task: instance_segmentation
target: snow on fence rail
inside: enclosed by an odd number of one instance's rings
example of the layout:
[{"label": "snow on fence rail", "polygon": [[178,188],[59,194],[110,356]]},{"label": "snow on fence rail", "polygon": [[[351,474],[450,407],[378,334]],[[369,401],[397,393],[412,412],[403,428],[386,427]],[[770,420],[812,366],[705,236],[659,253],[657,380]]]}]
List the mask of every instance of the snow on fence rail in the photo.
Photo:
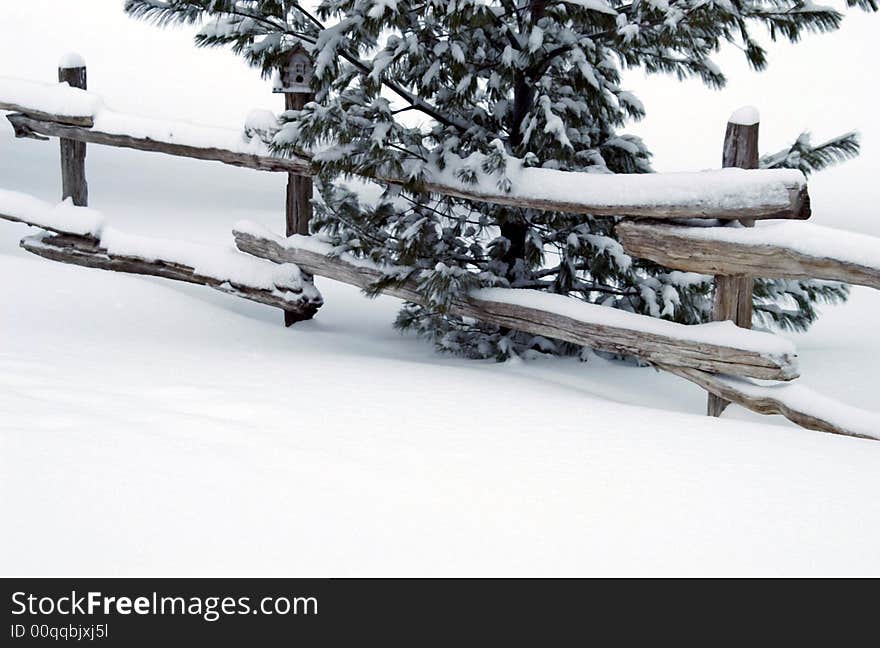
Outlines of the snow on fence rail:
[{"label": "snow on fence rail", "polygon": [[0,110],[23,112],[35,118],[90,128],[94,122],[94,115],[101,110],[103,101],[98,96],[81,89],[72,87],[63,83],[48,83],[10,78],[0,76]]},{"label": "snow on fence rail", "polygon": [[[798,385],[759,385],[740,377],[725,374],[737,373],[741,376],[769,375],[754,364],[755,353],[769,353],[771,358],[793,360],[793,348],[780,338],[735,327],[729,322],[695,326],[684,326],[578,302],[566,297],[525,290],[507,289],[485,289],[471,294],[468,299],[455,302],[450,310],[455,314],[540,335],[544,335],[603,350],[641,357],[659,368],[691,381],[717,396],[762,414],[779,414],[808,429],[864,438],[880,439],[880,415],[833,401]],[[334,256],[330,246],[312,237],[296,236],[284,239],[267,232],[260,226],[243,222],[236,225],[233,235],[240,250],[278,262],[291,262],[316,275],[324,276],[363,288],[370,288],[383,273],[369,262],[346,255]],[[417,303],[424,299],[411,282],[401,286],[387,287],[382,292]]]},{"label": "snow on fence rail", "polygon": [[[779,218],[805,219],[811,215],[805,177],[794,170],[753,170],[729,169],[688,173],[648,174],[592,174],[523,167],[520,160],[510,159],[508,173],[514,188],[507,193],[496,188],[495,178],[484,178],[475,185],[458,180],[454,170],[469,161],[453,162],[427,179],[423,188],[436,193],[498,204],[606,216],[622,216],[669,219],[674,218],[752,219]],[[198,126],[184,122],[145,118],[108,111],[99,100],[77,102],[77,113],[84,112],[92,104],[91,124],[73,125],[68,110],[53,114],[74,89],[63,86],[30,88],[30,92],[22,92],[29,82],[0,78],[0,107],[19,111],[8,116],[18,137],[49,136],[75,141],[159,152],[263,170],[310,175],[309,160],[300,157],[286,158],[272,156],[264,143],[257,138],[245,141],[242,130]],[[398,177],[380,176],[376,180],[400,184]]]},{"label": "snow on fence rail", "polygon": [[309,174],[309,161],[302,158],[282,158],[270,156],[264,144],[243,141],[241,132],[232,129],[195,125],[179,122],[128,116],[117,113],[103,112],[94,127],[81,127],[55,121],[20,112],[6,115],[19,137],[47,136],[82,142],[154,152],[209,161],[217,161],[229,165],[265,171],[284,172],[305,175]]},{"label": "snow on fence rail", "polygon": [[627,221],[617,225],[617,233],[627,253],[656,262],[669,268],[715,275],[742,275],[799,279],[821,279],[845,282],[880,289],[880,238],[804,223],[774,223],[755,228],[680,226]]},{"label": "snow on fence rail", "polygon": [[[591,347],[598,350],[639,357],[654,363],[688,367],[714,372],[768,379],[790,380],[798,376],[795,349],[789,342],[771,334],[741,329],[729,322],[689,326],[586,303],[569,297],[521,289],[483,289],[451,304],[450,313],[493,324]],[[366,289],[375,284],[383,275],[381,270],[367,261],[347,255],[333,256],[331,247],[315,238],[305,236],[279,237],[252,223],[239,222],[233,230],[236,246],[243,252],[280,263],[294,263],[309,273],[327,277]],[[387,287],[383,292],[408,301],[425,304],[425,298],[414,279],[399,286]]]},{"label": "snow on fence rail", "polygon": [[802,385],[794,383],[781,383],[766,385],[759,385],[747,379],[709,373],[681,367],[660,366],[665,370],[697,384],[716,396],[761,414],[770,415],[781,415],[800,426],[812,430],[867,439],[880,440],[880,414],[842,403]]},{"label": "snow on fence rail", "polygon": [[20,246],[30,252],[52,260],[100,269],[154,276],[208,286],[216,290],[282,309],[293,314],[301,320],[312,318],[324,301],[310,277],[302,274],[297,266],[290,264],[279,265],[240,253],[230,246],[214,246],[131,235],[106,225],[103,216],[93,209],[73,206],[68,200],[56,206],[22,193],[0,190],[0,218],[48,230],[23,239]]},{"label": "snow on fence rail", "polygon": [[[49,259],[91,267],[157,276],[196,283],[286,310],[285,324],[312,317],[323,300],[303,270],[369,289],[382,275],[379,268],[359,258],[333,255],[327,245],[310,236],[277,237],[253,225],[239,224],[233,233],[238,250],[129,236],[106,226],[100,214],[84,207],[88,199],[85,175],[85,144],[91,143],[165,153],[289,175],[287,195],[287,235],[307,231],[310,212],[308,179],[311,173],[310,159],[274,157],[261,137],[245,137],[244,129],[224,129],[127,115],[107,110],[98,96],[86,91],[86,69],[79,59],[73,69],[64,61],[58,71],[61,85],[0,78],[0,109],[17,111],[7,116],[18,137],[61,139],[63,195],[82,207],[51,205],[19,193],[0,191],[0,217],[49,230],[22,240],[22,248]],[[628,252],[672,267],[716,274],[714,324],[687,326],[588,304],[568,297],[526,290],[484,289],[453,302],[449,312],[493,324],[639,358],[701,386],[710,393],[709,414],[719,415],[729,400],[763,414],[778,413],[807,428],[868,438],[880,438],[878,415],[821,398],[798,385],[757,385],[746,377],[788,381],[798,376],[794,346],[771,334],[750,331],[750,276],[828,277],[877,287],[877,265],[872,241],[863,241],[823,256],[815,248],[782,240],[798,232],[844,243],[841,238],[793,223],[777,227],[768,241],[770,229],[700,228],[627,221],[617,227]],[[484,202],[595,215],[661,220],[700,219],[739,221],[748,226],[757,218],[807,219],[811,211],[804,175],[792,170],[754,170],[757,165],[757,112],[754,116],[747,125],[732,117],[724,143],[724,166],[738,168],[692,173],[627,175],[603,175],[521,167],[521,161],[510,159],[507,171],[512,191],[500,192],[493,177],[466,184],[454,173],[459,161],[453,161],[423,184],[428,191]],[[415,280],[382,291],[416,303],[425,303]],[[380,182],[401,183],[398,177],[373,177]]]},{"label": "snow on fence rail", "polygon": [[[588,346],[595,349],[640,357],[657,367],[697,384],[716,396],[762,414],[779,414],[808,429],[869,439],[880,439],[880,415],[843,404],[817,394],[802,386],[785,384],[761,385],[746,380],[743,376],[768,377],[785,380],[796,377],[794,349],[788,342],[775,336],[736,327],[730,322],[718,322],[706,325],[686,326],[584,303],[562,296],[521,289],[485,289],[471,293],[467,299],[454,302],[449,311],[457,315]],[[330,278],[365,289],[375,284],[383,275],[380,269],[368,261],[343,254],[334,257],[332,247],[312,236],[277,237],[254,223],[239,222],[232,231],[240,251],[281,263],[294,263],[310,273]],[[413,280],[402,285],[385,287],[382,292],[409,301],[425,303]]]}]

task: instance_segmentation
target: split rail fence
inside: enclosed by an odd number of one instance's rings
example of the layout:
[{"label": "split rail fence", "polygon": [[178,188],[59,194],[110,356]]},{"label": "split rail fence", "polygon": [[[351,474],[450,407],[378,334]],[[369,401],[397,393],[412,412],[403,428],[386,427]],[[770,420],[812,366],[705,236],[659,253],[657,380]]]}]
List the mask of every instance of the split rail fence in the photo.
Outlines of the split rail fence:
[{"label": "split rail fence", "polygon": [[[427,180],[426,191],[492,203],[622,218],[616,229],[626,252],[670,268],[715,275],[713,324],[688,326],[589,304],[573,298],[518,289],[484,289],[455,301],[450,312],[492,324],[636,358],[697,384],[709,393],[708,413],[718,417],[730,401],[762,414],[780,414],[808,429],[880,440],[880,415],[836,402],[791,382],[799,376],[794,345],[770,333],[751,330],[752,277],[819,278],[880,288],[880,240],[800,223],[811,215],[805,179],[798,172],[758,170],[758,122],[727,124],[722,166],[745,168],[695,173],[604,176],[522,168],[511,192],[464,184],[447,171]],[[20,242],[23,249],[51,260],[114,271],[150,275],[198,284],[285,310],[285,324],[313,317],[323,302],[311,279],[314,274],[368,289],[382,276],[381,269],[361,259],[337,254],[318,238],[307,236],[311,165],[307,157],[274,157],[261,139],[246,140],[239,131],[120,115],[105,108],[100,97],[86,91],[86,68],[59,68],[59,84],[0,78],[0,110],[5,110],[17,137],[60,140],[63,198],[73,202],[54,206],[18,192],[0,190],[0,217],[45,230]],[[85,164],[87,143],[164,153],[288,175],[286,233],[283,238],[250,223],[238,223],[232,232],[238,251],[184,244],[175,247],[113,230],[96,211],[89,209]],[[413,282],[383,292],[418,304],[425,300]],[[839,241],[830,255],[809,241]],[[778,219],[778,224],[752,229],[755,220]],[[402,179],[382,176],[373,180],[399,184]]]}]

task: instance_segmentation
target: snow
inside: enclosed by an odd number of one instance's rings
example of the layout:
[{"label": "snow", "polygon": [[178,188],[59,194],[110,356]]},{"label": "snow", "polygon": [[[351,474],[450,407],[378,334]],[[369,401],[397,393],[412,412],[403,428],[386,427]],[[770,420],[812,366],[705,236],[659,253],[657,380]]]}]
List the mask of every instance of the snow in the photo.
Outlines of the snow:
[{"label": "snow", "polygon": [[471,293],[475,298],[533,308],[551,312],[583,322],[625,329],[641,333],[656,334],[699,343],[731,346],[774,356],[792,355],[796,353],[794,345],[788,340],[773,334],[739,328],[731,321],[717,322],[690,326],[584,302],[564,296],[528,289],[485,288]]},{"label": "snow", "polygon": [[68,52],[59,59],[58,67],[62,69],[84,67],[86,66],[85,59],[79,54],[75,52]]},{"label": "snow", "polygon": [[611,15],[617,15],[616,10],[609,5],[605,0],[564,0],[565,4],[577,5],[587,9]]},{"label": "snow", "polygon": [[775,246],[792,249],[804,255],[821,258],[830,258],[843,262],[876,268],[880,268],[880,241],[877,237],[804,222],[785,221],[781,222],[760,222],[755,228],[732,227],[702,227],[674,228],[693,239],[718,241],[738,244]]},{"label": "snow", "polygon": [[388,9],[393,13],[396,13],[397,9],[397,0],[373,0],[372,6],[367,13],[368,16],[375,19],[381,18]]},{"label": "snow", "polygon": [[[513,199],[550,200],[560,202],[622,208],[648,205],[671,206],[685,203],[702,205],[705,210],[723,210],[752,205],[789,207],[791,188],[805,186],[806,182],[802,172],[790,169],[746,170],[734,168],[694,172],[626,174],[574,173],[543,168],[523,167],[521,159],[508,158],[507,173],[513,188],[507,195]],[[497,176],[480,173],[475,184],[468,184],[457,178],[456,171],[464,165],[474,169],[480,169],[481,155],[475,154],[465,161],[448,159],[445,169],[432,172],[431,181],[475,194],[488,195],[497,194]],[[547,128],[551,126],[549,114]]]},{"label": "snow", "polygon": [[133,235],[107,225],[102,214],[94,209],[74,206],[69,199],[56,206],[26,194],[0,189],[0,214],[6,214],[43,228],[70,234],[97,238],[101,247],[114,255],[139,257],[149,261],[161,260],[190,266],[198,274],[241,285],[266,290],[302,292],[311,299],[320,299],[320,295],[310,281],[304,281],[298,267],[292,264],[277,264],[241,253],[230,243],[224,246],[202,244],[173,239]]},{"label": "snow", "polygon": [[[758,416],[731,405],[719,421],[704,417],[705,392],[669,374],[591,358],[588,362],[540,360],[499,365],[436,356],[428,346],[389,328],[399,304],[389,297],[365,300],[355,288],[318,280],[328,302],[315,320],[283,330],[276,310],[195,286],[55,264],[17,249],[22,226],[0,222],[0,396],[0,551],[0,570],[6,576],[367,576],[583,575],[880,576],[880,444],[800,430],[779,417]],[[792,53],[777,43],[772,69],[758,76],[741,64],[741,50],[718,53],[730,80],[726,90],[708,93],[701,84],[627,72],[652,114],[634,128],[650,142],[660,171],[717,165],[725,113],[743,97],[761,97],[767,149],[782,148],[803,124],[831,136],[846,128],[864,127],[866,146],[860,159],[810,178],[814,219],[880,234],[875,216],[877,155],[876,87],[862,65],[841,66],[826,75],[829,47],[852,61],[877,44],[875,22],[853,20],[841,32],[807,40]],[[239,123],[268,90],[251,68],[226,49],[193,49],[191,30],[162,30],[124,17],[117,2],[28,0],[18,14],[40,12],[43,20],[5,20],[8,49],[34,55],[5,57],[6,74],[53,75],[58,46],[69,47],[72,24],[91,62],[101,55],[102,92],[119,107],[156,114]],[[285,176],[90,145],[88,157],[90,200],[127,231],[158,236],[172,227],[182,237],[226,243],[231,222],[246,217],[280,228]],[[804,381],[817,392],[876,408],[880,292],[855,287],[848,305],[828,309],[808,335],[796,337]],[[0,183],[53,200],[58,198],[57,146],[15,139],[0,119]],[[131,71],[156,70],[145,90]],[[792,97],[797,97],[797,124],[792,124]]]},{"label": "snow", "polygon": [[150,260],[161,260],[191,266],[196,273],[235,284],[266,290],[277,290],[295,292],[304,291],[310,299],[320,299],[320,295],[310,281],[304,281],[298,267],[293,264],[277,264],[241,253],[231,243],[225,246],[200,244],[181,240],[134,235],[106,226],[100,238],[100,243],[111,255],[134,256]]},{"label": "snow", "polygon": [[[275,309],[196,286],[53,263],[18,249],[22,226],[0,221],[0,274],[0,290],[0,492],[0,514],[10,530],[0,538],[0,571],[7,576],[277,576],[880,575],[879,443],[812,432],[731,406],[720,420],[704,417],[705,392],[669,374],[594,357],[587,362],[541,359],[500,364],[439,356],[425,343],[390,328],[400,302],[387,296],[367,301],[356,288],[317,278],[326,303],[316,318],[285,330]],[[285,176],[121,149],[89,147],[90,200],[120,229],[144,237],[174,236],[227,245],[231,223],[246,217],[276,230],[283,222]],[[857,288],[849,305],[830,309],[809,335],[797,338],[803,381],[818,392],[868,409],[876,403],[877,320],[880,292]],[[0,175],[6,185],[50,199],[58,193],[57,148],[13,138],[10,127],[0,125]]]},{"label": "snow", "polygon": [[39,224],[43,228],[83,236],[95,237],[99,236],[104,224],[104,218],[100,213],[92,209],[74,206],[70,198],[59,204],[53,204],[24,193],[0,189],[0,214],[31,223]]},{"label": "snow", "polygon": [[[796,354],[795,346],[788,340],[770,333],[739,328],[731,321],[717,322],[690,326],[584,302],[568,297],[527,289],[485,288],[470,293],[475,298],[533,308],[551,312],[583,322],[669,337],[698,343],[731,346],[776,357]],[[326,256],[335,255],[348,263],[377,270],[382,269],[370,260],[356,257],[350,254],[337,254],[332,246],[318,237],[297,235],[284,239],[274,234],[262,225],[248,221],[238,221],[232,228],[236,231],[272,240],[283,247],[298,248]]]},{"label": "snow", "polygon": [[286,248],[295,248],[326,256],[338,256],[349,264],[382,272],[383,267],[366,258],[356,257],[348,253],[341,253],[329,243],[318,236],[307,236],[296,234],[286,238],[280,236],[273,231],[258,223],[248,220],[239,220],[233,226],[233,231],[271,240],[280,246]]},{"label": "snow", "polygon": [[880,440],[880,413],[852,406],[827,396],[798,383],[757,384],[751,380],[728,376],[718,378],[723,382],[755,398],[772,397],[800,412],[832,422],[853,433]]},{"label": "snow", "polygon": [[97,95],[78,88],[72,88],[66,83],[48,83],[4,77],[0,77],[0,104],[13,104],[46,113],[63,116],[74,117],[90,117],[95,115],[101,108],[103,104],[102,99]]},{"label": "snow", "polygon": [[[790,207],[791,189],[806,186],[802,172],[790,169],[756,170],[729,169],[695,172],[632,174],[574,173],[549,169],[524,167],[522,159],[508,158],[506,174],[513,187],[507,194],[511,199],[548,200],[575,205],[593,205],[623,209],[645,205],[672,206],[685,203],[699,206],[706,211],[735,209],[745,206]],[[138,116],[100,108],[100,100],[87,93],[61,85],[40,84],[0,78],[0,101],[10,101],[46,112],[60,112],[51,108],[64,104],[62,112],[69,115],[74,102],[68,103],[67,93],[83,92],[81,110],[88,102],[88,115],[94,116],[94,129],[102,132],[200,148],[218,148],[238,153],[269,156],[268,144],[261,137],[254,137],[256,120],[261,128],[272,124],[266,111],[251,112],[243,129],[200,125],[187,122]],[[436,169],[428,173],[430,181],[462,191],[487,196],[498,195],[498,176],[481,172],[482,155],[474,154],[466,160],[449,157],[443,170]],[[569,141],[559,116],[554,114],[548,98],[543,96],[539,98],[545,114],[544,132],[553,133],[564,146]],[[457,173],[462,167],[478,170],[475,185],[460,180]]]},{"label": "snow", "polygon": [[[239,153],[266,156],[270,155],[268,145],[258,137],[244,137],[245,130],[241,128],[229,128],[196,124],[185,121],[154,118],[118,112],[105,108],[100,96],[62,84],[53,84],[0,77],[0,103],[10,103],[47,113],[74,117],[88,116],[93,118],[96,131],[200,148],[217,148]],[[266,127],[270,125],[269,111],[253,111],[249,116],[245,126]]]},{"label": "snow", "polygon": [[278,120],[278,116],[270,110],[256,109],[250,111],[245,119],[244,124],[245,131],[261,131],[266,133],[270,133],[278,130],[279,126]]},{"label": "snow", "polygon": [[727,122],[739,125],[753,125],[760,122],[760,114],[757,108],[753,106],[744,106],[734,111]]},{"label": "snow", "polygon": [[269,156],[268,146],[259,138],[245,139],[242,128],[228,128],[195,124],[183,121],[144,117],[107,110],[102,110],[95,116],[94,130],[114,134],[200,148],[217,148],[239,153]]}]

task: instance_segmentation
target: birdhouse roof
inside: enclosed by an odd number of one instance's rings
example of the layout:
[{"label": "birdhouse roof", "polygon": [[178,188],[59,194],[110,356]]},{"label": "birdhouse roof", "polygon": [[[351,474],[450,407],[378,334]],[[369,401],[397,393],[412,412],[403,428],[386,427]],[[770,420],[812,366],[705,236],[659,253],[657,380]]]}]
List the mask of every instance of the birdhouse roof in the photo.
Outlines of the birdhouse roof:
[{"label": "birdhouse roof", "polygon": [[287,56],[288,60],[292,59],[296,54],[302,54],[306,56],[310,56],[309,53],[300,41],[296,41],[293,45],[293,47],[288,51]]}]

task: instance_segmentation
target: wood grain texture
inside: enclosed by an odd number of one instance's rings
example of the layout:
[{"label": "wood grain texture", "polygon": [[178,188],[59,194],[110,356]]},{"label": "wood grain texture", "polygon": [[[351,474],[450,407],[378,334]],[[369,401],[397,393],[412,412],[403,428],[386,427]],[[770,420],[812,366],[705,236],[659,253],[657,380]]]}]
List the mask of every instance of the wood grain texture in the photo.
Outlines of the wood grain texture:
[{"label": "wood grain texture", "polygon": [[[788,196],[786,203],[746,204],[733,208],[708,207],[696,196],[692,201],[670,206],[651,204],[622,206],[597,203],[588,201],[580,202],[522,197],[499,192],[482,191],[477,188],[453,186],[428,181],[422,187],[427,191],[454,197],[503,205],[602,216],[622,216],[657,219],[686,219],[690,218],[732,220],[749,219],[807,219],[810,215],[810,203],[807,188],[801,185],[787,186]],[[245,154],[214,148],[201,148],[109,133],[37,119],[25,114],[7,115],[17,133],[76,139],[84,142],[156,152],[205,160],[212,160],[232,165],[266,171],[284,172],[310,176],[312,172],[307,158],[283,158]],[[374,179],[392,184],[401,184],[400,177],[377,175]]]},{"label": "wood grain texture", "polygon": [[0,212],[0,219],[6,220],[12,222],[19,223],[35,227],[55,233],[68,235],[79,236],[78,234],[72,234],[68,231],[52,226],[50,226],[37,222],[32,221],[13,215]]},{"label": "wood grain texture", "polygon": [[757,169],[759,165],[759,152],[758,148],[760,123],[749,124],[727,123],[722,155],[722,167],[726,168],[733,167],[745,169]]},{"label": "wood grain texture", "polygon": [[176,156],[219,162],[234,166],[274,172],[289,172],[310,175],[309,161],[301,158],[279,158],[240,153],[218,148],[203,148],[157,141],[147,138],[139,138],[103,132],[90,128],[85,128],[36,119],[28,115],[17,113],[6,116],[16,130],[44,136],[72,139],[84,142],[124,148],[163,153]]},{"label": "wood grain texture", "polygon": [[705,228],[698,228],[627,221],[617,225],[617,235],[628,254],[653,261],[666,267],[705,274],[742,274],[757,277],[801,279],[824,279],[880,289],[880,266],[866,266],[833,256],[818,257],[805,254],[795,249],[773,244],[750,244],[706,239],[697,235],[699,231],[705,232]]},{"label": "wood grain texture", "polygon": [[[722,160],[722,168],[735,167],[745,169],[757,169],[759,165],[759,152],[758,147],[760,123],[744,124],[728,123]],[[733,280],[719,283],[718,285],[735,293],[736,299],[734,310],[724,317],[715,317],[721,320],[732,319],[738,326],[751,329],[753,304],[752,297],[754,286],[753,278],[745,274],[740,274]],[[754,227],[755,219],[743,219],[738,222],[747,227]],[[721,296],[720,301],[726,301],[725,297]]]},{"label": "wood grain texture", "polygon": [[[752,298],[754,287],[754,279],[749,275],[720,275],[715,278],[713,301],[713,321],[730,320],[742,328],[751,328],[752,318]],[[760,123],[744,124],[728,122],[726,130],[722,155],[722,168],[758,169],[759,164],[758,140]],[[707,415],[719,417],[729,402],[710,392],[707,402]],[[753,227],[756,220],[747,216],[738,221],[746,227]]]},{"label": "wood grain texture", "polygon": [[[778,205],[755,205],[726,209],[705,206],[697,198],[693,202],[674,205],[656,205],[652,204],[620,206],[589,202],[580,203],[533,198],[527,199],[500,193],[481,192],[475,189],[464,189],[429,182],[424,185],[426,190],[449,196],[501,205],[600,216],[643,218],[660,220],[695,219],[740,220],[745,218],[756,219],[789,219],[804,220],[810,218],[811,212],[808,191],[801,187],[789,187],[789,205],[780,210]],[[394,184],[396,179],[388,177],[379,177],[378,179]]]},{"label": "wood grain texture", "polygon": [[[296,234],[309,235],[309,224],[312,214],[313,183],[310,177],[294,173],[289,173],[288,178],[286,208],[286,235],[290,236]],[[301,93],[285,93],[285,110],[302,110],[306,104],[314,98],[311,94]]]},{"label": "wood grain texture", "polygon": [[199,274],[191,267],[178,263],[161,259],[147,260],[138,257],[115,255],[102,248],[97,240],[85,237],[44,233],[22,239],[20,244],[22,248],[36,255],[52,260],[91,268],[158,277],[206,286],[215,290],[260,303],[280,308],[302,320],[311,319],[323,303],[320,299],[316,300],[305,295],[302,290],[269,290],[223,280]]},{"label": "wood grain texture", "polygon": [[[88,188],[85,170],[86,148],[85,142],[64,138],[60,138],[60,157],[62,184],[62,199],[71,198],[74,205],[81,206],[88,206]],[[85,67],[58,68],[58,79],[60,83],[66,82],[71,87],[87,90],[87,72]]]},{"label": "wood grain texture", "polygon": [[0,100],[0,110],[26,114],[34,119],[42,121],[53,122],[87,128],[91,128],[94,124],[94,119],[90,116],[74,116],[48,113],[30,108],[16,103]]},{"label": "wood grain texture", "polygon": [[[308,235],[312,211],[313,183],[311,177],[289,172],[286,191],[286,236],[297,234]],[[306,104],[313,99],[313,95],[306,93],[285,93],[285,110],[302,110]],[[284,325],[290,327],[295,321],[290,313],[284,313]]]},{"label": "wood grain texture", "polygon": [[[471,298],[454,302],[450,310],[452,314],[476,319],[487,323],[583,345],[599,350],[642,358],[648,362],[690,367],[710,372],[769,379],[790,380],[798,376],[796,356],[773,357],[737,347],[708,344],[599,324],[585,322],[551,312],[484,299]],[[377,270],[294,246],[288,241],[283,245],[277,240],[234,231],[236,246],[244,252],[280,263],[294,263],[307,272],[357,286],[363,289],[373,286],[382,274]],[[408,301],[424,304],[424,299],[413,283],[409,282],[399,286],[389,286],[382,292]]]},{"label": "wood grain texture", "polygon": [[770,389],[760,396],[750,393],[761,389],[757,386],[751,386],[749,392],[739,389],[734,381],[726,380],[722,377],[694,369],[666,365],[658,367],[697,384],[721,400],[735,403],[757,413],[767,415],[781,415],[798,425],[808,429],[853,437],[877,440],[880,436],[880,428],[877,432],[877,436],[872,436],[847,428],[845,424],[834,420],[830,417],[821,417],[799,410],[790,403],[777,397]]}]

